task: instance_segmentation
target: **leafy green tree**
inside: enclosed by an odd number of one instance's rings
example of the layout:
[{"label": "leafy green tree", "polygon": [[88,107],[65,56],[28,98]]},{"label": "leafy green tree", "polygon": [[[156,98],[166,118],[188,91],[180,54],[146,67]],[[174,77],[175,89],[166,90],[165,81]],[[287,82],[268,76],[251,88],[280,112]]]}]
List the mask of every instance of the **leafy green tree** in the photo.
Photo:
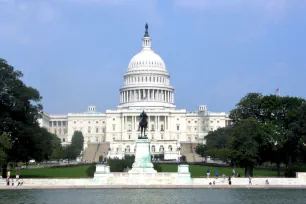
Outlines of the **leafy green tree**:
[{"label": "leafy green tree", "polygon": [[71,144],[72,146],[81,152],[83,149],[84,142],[84,138],[82,132],[80,131],[75,131],[72,137]]},{"label": "leafy green tree", "polygon": [[38,119],[42,110],[41,97],[37,90],[24,84],[20,78],[23,76],[21,72],[16,70],[3,59],[0,58],[0,134],[6,133],[10,137],[11,143],[11,148],[6,150],[5,154],[7,155],[6,160],[2,165],[3,170],[2,175],[6,176],[7,162],[15,162],[22,161],[27,162],[31,158],[38,156],[35,152],[37,140],[34,136],[38,126]]},{"label": "leafy green tree", "polygon": [[223,149],[227,147],[228,147],[230,139],[231,126],[223,128],[220,128],[214,131],[209,132],[207,136],[205,137],[206,141],[206,145],[208,149],[215,149],[213,148],[219,149]]},{"label": "leafy green tree", "polygon": [[66,145],[68,146],[64,146],[63,149],[63,155],[65,159],[68,159],[68,164],[71,160],[75,160],[80,154],[79,150],[75,148],[75,147],[71,145]]},{"label": "leafy green tree", "polygon": [[195,149],[195,152],[202,157],[205,157],[205,152],[207,149],[205,144],[198,144]]},{"label": "leafy green tree", "polygon": [[11,145],[11,140],[9,136],[5,133],[2,133],[0,136],[0,165],[6,162],[7,158],[7,153],[9,149],[10,149],[12,144]]},{"label": "leafy green tree", "polygon": [[231,161],[233,165],[241,166],[245,168],[245,176],[253,175],[253,170],[254,166],[263,162],[261,157],[261,153],[265,151],[265,148],[267,140],[264,138],[268,138],[267,135],[269,135],[269,130],[263,125],[259,123],[254,119],[244,119],[239,121],[233,126],[232,133],[232,138],[230,143],[231,155]]},{"label": "leafy green tree", "polygon": [[59,163],[60,159],[64,159],[65,155],[64,157],[64,148],[61,146],[58,147],[52,152],[51,159],[56,160],[57,160]]}]

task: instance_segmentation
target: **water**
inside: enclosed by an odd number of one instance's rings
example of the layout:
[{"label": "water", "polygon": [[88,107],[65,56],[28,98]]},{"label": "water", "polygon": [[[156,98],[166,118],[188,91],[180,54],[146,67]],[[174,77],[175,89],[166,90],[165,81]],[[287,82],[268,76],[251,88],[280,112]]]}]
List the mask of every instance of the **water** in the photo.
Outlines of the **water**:
[{"label": "water", "polygon": [[185,189],[124,189],[87,190],[20,190],[0,191],[0,203],[3,204],[201,204],[205,203],[212,204],[276,204],[306,204],[306,199],[305,190],[290,190],[286,189],[282,190],[268,189]]}]

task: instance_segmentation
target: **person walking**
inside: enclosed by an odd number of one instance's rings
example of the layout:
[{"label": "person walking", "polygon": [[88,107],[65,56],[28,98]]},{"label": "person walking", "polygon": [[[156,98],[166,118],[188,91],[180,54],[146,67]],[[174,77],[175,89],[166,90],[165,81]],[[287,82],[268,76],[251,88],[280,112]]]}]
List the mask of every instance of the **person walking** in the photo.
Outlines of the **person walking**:
[{"label": "person walking", "polygon": [[235,176],[235,169],[233,167],[232,172],[232,176]]},{"label": "person walking", "polygon": [[210,169],[207,169],[207,178],[211,177],[210,176]]},{"label": "person walking", "polygon": [[219,176],[219,172],[217,171],[216,171],[216,178],[217,180]]},{"label": "person walking", "polygon": [[231,177],[230,175],[228,179],[229,184],[230,186],[232,182],[231,181]]},{"label": "person walking", "polygon": [[249,185],[252,185],[252,178],[249,174]]}]

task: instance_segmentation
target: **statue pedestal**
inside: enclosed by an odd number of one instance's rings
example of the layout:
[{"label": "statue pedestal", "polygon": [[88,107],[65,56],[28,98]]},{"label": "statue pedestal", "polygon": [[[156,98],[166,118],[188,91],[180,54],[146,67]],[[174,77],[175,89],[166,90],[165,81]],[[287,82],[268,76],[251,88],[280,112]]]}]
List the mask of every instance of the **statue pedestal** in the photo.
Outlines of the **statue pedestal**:
[{"label": "statue pedestal", "polygon": [[132,174],[137,173],[155,173],[158,171],[154,170],[153,165],[151,161],[150,148],[150,144],[149,139],[137,139],[136,142],[136,148],[135,161],[133,164],[132,168],[128,173]]}]

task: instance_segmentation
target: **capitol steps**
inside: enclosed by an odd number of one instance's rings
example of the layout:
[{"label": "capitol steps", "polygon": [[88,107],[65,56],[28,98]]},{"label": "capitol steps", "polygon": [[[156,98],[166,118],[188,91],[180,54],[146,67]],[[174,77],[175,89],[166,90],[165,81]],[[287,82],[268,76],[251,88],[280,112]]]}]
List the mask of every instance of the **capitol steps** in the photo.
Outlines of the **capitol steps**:
[{"label": "capitol steps", "polygon": [[88,147],[85,149],[83,159],[84,162],[98,162],[101,155],[105,158],[107,157],[109,147],[110,147],[109,143],[99,143],[101,144],[95,143],[91,143],[93,144],[88,144]]},{"label": "capitol steps", "polygon": [[186,161],[189,163],[198,162],[202,162],[203,160],[203,158],[199,155],[195,153],[195,149],[198,144],[199,143],[181,143],[180,146],[181,150],[180,148],[180,154],[185,156],[186,157]]}]

